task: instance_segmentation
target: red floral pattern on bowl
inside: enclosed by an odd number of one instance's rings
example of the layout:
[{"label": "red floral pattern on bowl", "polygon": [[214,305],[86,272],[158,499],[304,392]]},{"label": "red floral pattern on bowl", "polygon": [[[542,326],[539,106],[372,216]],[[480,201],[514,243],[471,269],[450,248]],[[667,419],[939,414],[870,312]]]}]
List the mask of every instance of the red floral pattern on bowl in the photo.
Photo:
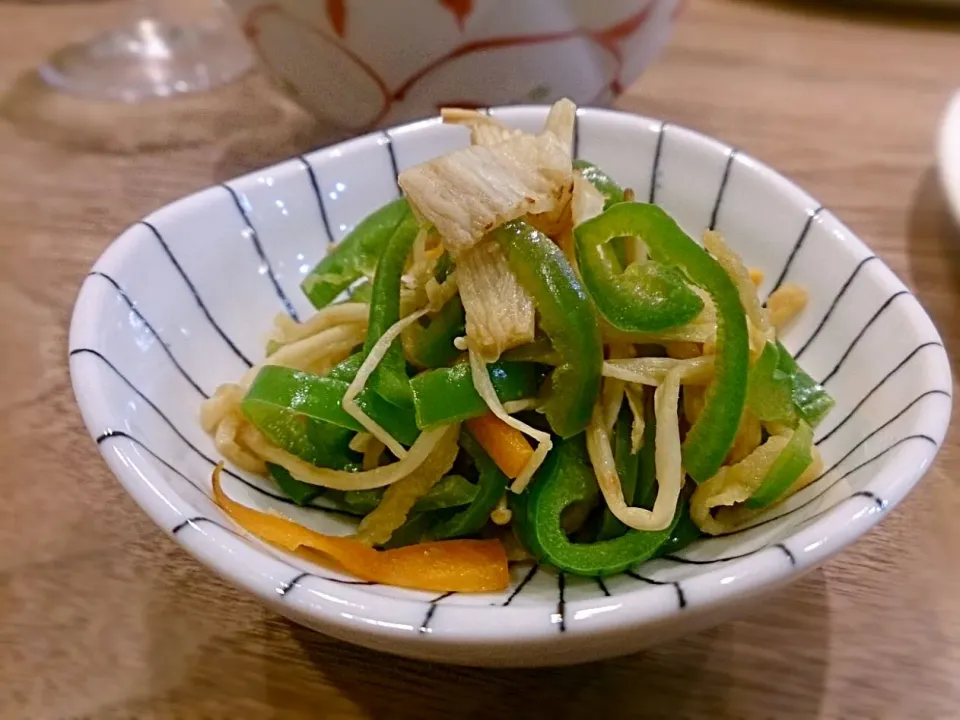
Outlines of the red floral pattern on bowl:
[{"label": "red floral pattern on bowl", "polygon": [[444,105],[476,107],[532,102],[549,102],[565,96],[582,105],[606,105],[656,57],[668,38],[683,0],[400,0],[228,0],[247,36],[278,83],[305,108],[336,125],[356,131],[431,115]]}]

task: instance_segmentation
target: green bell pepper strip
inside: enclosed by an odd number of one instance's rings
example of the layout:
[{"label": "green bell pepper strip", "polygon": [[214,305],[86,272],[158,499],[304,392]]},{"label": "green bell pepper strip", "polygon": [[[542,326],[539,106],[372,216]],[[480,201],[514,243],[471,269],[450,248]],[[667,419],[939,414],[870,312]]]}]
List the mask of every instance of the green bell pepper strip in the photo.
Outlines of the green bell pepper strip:
[{"label": "green bell pepper strip", "polygon": [[377,488],[368,490],[342,491],[330,490],[324,493],[325,498],[334,503],[338,508],[361,517],[369,513],[379,504],[384,492],[383,488]]},{"label": "green bell pepper strip", "polygon": [[663,531],[647,532],[630,530],[618,538],[582,544],[572,543],[562,529],[561,518],[564,509],[575,503],[583,501],[598,490],[594,472],[584,457],[581,441],[562,441],[553,449],[525,494],[526,498],[515,502],[516,511],[524,516],[516,524],[518,536],[528,550],[540,561],[576,575],[599,577],[615,574],[648,560],[667,541],[680,517],[679,509],[669,527]]},{"label": "green bell pepper strip", "polygon": [[359,467],[360,456],[349,449],[349,444],[354,435],[354,431],[324,420],[288,412],[282,407],[245,406],[246,400],[241,403],[241,409],[250,421],[273,443],[284,450],[316,466],[341,470],[352,470]]},{"label": "green bell pepper strip", "polygon": [[351,355],[332,368],[326,375],[329,379],[344,381],[348,384],[354,380],[364,359],[363,352],[358,352]]},{"label": "green bell pepper strip", "polygon": [[751,508],[764,508],[774,503],[789,489],[811,464],[813,460],[811,448],[813,439],[813,431],[809,425],[801,420],[787,444],[774,461],[758,488],[744,504]]},{"label": "green bell pepper strip", "polygon": [[452,259],[448,252],[444,251],[437,261],[434,268],[434,277],[437,282],[441,283],[445,281],[454,268],[454,264]]},{"label": "green bell pepper strip", "polygon": [[798,417],[792,397],[792,385],[790,377],[778,369],[780,358],[780,351],[777,343],[767,342],[750,371],[748,380],[747,405],[760,421],[782,423],[794,428]]},{"label": "green bell pepper strip", "polygon": [[[345,381],[279,366],[265,366],[257,375],[241,405],[242,412],[259,428],[287,425],[292,433],[317,423],[330,424],[356,433],[364,430],[363,426],[343,409],[342,402],[349,384]],[[403,409],[388,403],[372,391],[365,389],[356,398],[357,405],[369,416],[402,444],[410,447],[419,435],[412,409]]]},{"label": "green bell pepper strip", "polygon": [[411,355],[412,361],[425,368],[438,368],[451,365],[462,353],[453,345],[454,339],[465,334],[465,312],[459,296],[455,296],[444,305],[436,316],[432,317],[426,328],[415,325],[410,327],[417,331]]},{"label": "green bell pepper strip", "polygon": [[[683,444],[684,468],[698,482],[704,482],[718,471],[734,441],[745,406],[749,365],[749,347],[746,317],[736,286],[717,261],[685,234],[668,214],[654,205],[635,203],[621,203],[575,228],[578,257],[585,281],[590,271],[586,268],[600,257],[595,249],[610,238],[620,235],[640,236],[654,259],[680,268],[689,280],[710,294],[717,314],[717,344],[714,379],[706,394],[704,406],[700,416],[688,432]],[[599,274],[594,277],[600,294],[618,306],[637,308],[632,292],[644,292],[654,287],[642,283],[630,290],[631,285],[616,285],[617,291],[607,295],[612,285]],[[666,296],[655,297],[647,294],[638,305],[647,308],[660,302],[669,303]],[[671,315],[674,310],[665,310],[660,316]]]},{"label": "green bell pepper strip", "polygon": [[[575,249],[581,277],[600,314],[613,326],[625,332],[655,332],[689,323],[703,310],[703,301],[689,285],[683,273],[692,257],[695,267],[698,255],[709,257],[706,252],[684,234],[672,219],[657,206],[627,202],[617,204],[575,228]],[[625,236],[640,237],[648,247],[652,260],[642,263],[633,263],[622,272],[605,249],[612,239]]]},{"label": "green bell pepper strip", "polygon": [[593,185],[605,198],[604,210],[615,204],[625,201],[625,195],[622,187],[603,171],[589,161],[578,159],[573,162],[574,169],[580,171],[581,175]]},{"label": "green bell pepper strip", "polygon": [[402,221],[412,217],[412,212],[406,198],[400,198],[382,207],[365,218],[314,267],[301,283],[301,288],[314,307],[321,309],[329,304],[355,281],[364,276],[372,277],[382,253],[395,230]]},{"label": "green bell pepper strip", "polygon": [[676,552],[690,545],[701,537],[701,532],[690,516],[688,499],[681,499],[681,506],[680,517],[671,534],[669,539],[657,549],[653,557],[659,557]]},{"label": "green bell pepper strip", "polygon": [[[489,410],[474,387],[469,362],[460,362],[450,367],[426,371],[414,377],[411,382],[417,426],[421,429],[427,429],[480,416]],[[487,369],[500,402],[536,397],[542,380],[540,366],[532,363],[519,363],[501,361],[487,365]]]},{"label": "green bell pepper strip", "polygon": [[460,438],[460,445],[473,459],[478,471],[479,477],[476,487],[477,491],[473,501],[465,508],[432,526],[428,534],[431,539],[440,540],[468,536],[479,532],[487,523],[490,515],[505,492],[510,481],[469,433],[463,432]]},{"label": "green bell pepper strip", "polygon": [[[640,468],[640,454],[631,452],[632,448],[631,436],[632,414],[628,405],[625,401],[620,410],[614,429],[613,449],[616,468],[620,480],[622,491],[628,505],[632,505],[637,485],[638,476]],[[621,536],[626,532],[627,527],[616,518],[609,508],[604,508],[600,529],[597,534],[597,540],[606,540]]]},{"label": "green bell pepper strip", "polygon": [[307,387],[312,379],[340,384],[344,393],[347,385],[317,376],[277,366],[266,366],[258,374],[240,405],[242,413],[274,444],[296,456],[319,467],[339,469],[351,469],[356,467],[360,457],[347,446],[357,430],[337,421],[344,413],[338,401],[329,397],[330,385],[325,385],[322,389],[325,394],[320,394],[313,388],[302,397],[296,396],[296,388]]},{"label": "green bell pepper strip", "polygon": [[835,404],[834,400],[821,385],[814,380],[804,371],[799,366],[786,348],[778,342],[779,355],[778,370],[789,377],[793,402],[800,417],[811,426],[815,428]]},{"label": "green bell pepper strip", "polygon": [[460,475],[452,474],[443,477],[437,484],[432,487],[428,493],[416,502],[414,509],[423,512],[431,512],[467,506],[475,500],[479,491],[477,485]]},{"label": "green bell pepper strip", "polygon": [[325,491],[322,487],[298,481],[283,467],[267,462],[267,469],[282,493],[299,505],[304,506],[308,505]]},{"label": "green bell pepper strip", "polygon": [[548,337],[538,336],[530,343],[508,349],[501,356],[501,360],[519,362],[535,362],[548,365],[556,365],[561,362],[559,356],[554,350]]},{"label": "green bell pepper strip", "polygon": [[[446,475],[426,494],[416,501],[412,511],[425,513],[451,509],[466,506],[473,502],[478,493],[478,486],[459,475]],[[381,500],[384,492],[383,488],[342,492],[342,491],[327,490],[323,496],[334,503],[340,509],[362,517],[375,509]]]},{"label": "green bell pepper strip", "polygon": [[[644,406],[644,443],[635,455],[631,454],[632,446],[631,428],[633,416],[628,404],[624,403],[619,414],[614,434],[614,457],[624,496],[630,506],[652,509],[657,491],[655,461],[655,444],[656,422],[652,399],[648,399]],[[624,534],[628,528],[616,518],[607,507],[604,511],[602,524],[597,539],[602,540],[614,538]]]},{"label": "green bell pepper strip", "polygon": [[421,542],[431,523],[431,518],[427,513],[411,512],[403,524],[393,532],[389,540],[380,547],[385,550],[417,544]]},{"label": "green bell pepper strip", "polygon": [[603,349],[599,323],[590,300],[579,279],[560,249],[551,239],[523,222],[515,221],[496,228],[489,234],[503,246],[510,268],[521,285],[531,295],[539,315],[540,327],[550,340],[561,361],[550,375],[541,408],[554,432],[564,439],[582,432],[588,425],[595,399],[599,393],[603,358]]},{"label": "green bell pepper strip", "polygon": [[358,285],[349,292],[349,302],[356,302],[369,303],[372,298],[372,283],[368,281],[364,281]]},{"label": "green bell pepper strip", "polygon": [[[382,254],[375,275],[369,313],[368,328],[363,350],[365,359],[375,344],[400,318],[400,297],[401,279],[406,261],[419,232],[418,224],[411,213],[400,222]],[[413,403],[400,339],[396,338],[369,379],[369,386],[389,402],[402,407],[408,407]]]},{"label": "green bell pepper strip", "polygon": [[[625,201],[626,197],[623,188],[596,166],[585,160],[575,160],[573,164],[574,169],[579,170],[582,176],[592,184],[605,198],[604,209],[616,203]],[[614,238],[609,244],[621,269],[627,266],[627,251],[626,238]]]}]

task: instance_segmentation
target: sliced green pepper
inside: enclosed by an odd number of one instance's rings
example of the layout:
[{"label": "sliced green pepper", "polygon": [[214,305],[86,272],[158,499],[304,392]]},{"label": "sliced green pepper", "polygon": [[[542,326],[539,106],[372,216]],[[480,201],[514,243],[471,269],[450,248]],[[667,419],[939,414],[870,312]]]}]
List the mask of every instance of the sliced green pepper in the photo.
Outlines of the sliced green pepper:
[{"label": "sliced green pepper", "polygon": [[325,497],[336,505],[340,509],[358,516],[364,516],[373,510],[379,503],[382,498],[384,490],[382,487],[377,489],[346,491],[340,491],[330,490],[325,493]]},{"label": "sliced green pepper", "polygon": [[[614,429],[613,447],[615,463],[623,494],[628,504],[632,506],[640,467],[640,455],[632,453],[631,431],[632,419],[632,414],[626,402],[622,404]],[[606,540],[623,535],[628,528],[616,518],[609,508],[604,508],[600,529],[597,535],[597,540]]]},{"label": "sliced green pepper", "polygon": [[780,362],[780,351],[777,343],[767,342],[750,371],[748,382],[747,404],[761,422],[774,422],[786,424],[792,427],[796,424],[797,415],[792,396],[791,378],[777,368]]},{"label": "sliced green pepper", "polygon": [[[631,454],[632,446],[632,425],[633,415],[627,403],[623,403],[614,432],[614,457],[624,496],[630,506],[652,509],[657,493],[655,462],[655,442],[656,420],[652,401],[644,403],[644,443],[636,454]],[[604,512],[603,521],[597,539],[602,540],[618,537],[627,531],[627,527],[616,518],[608,507]]]},{"label": "sliced green pepper", "polygon": [[605,198],[604,209],[625,200],[625,195],[622,187],[603,171],[589,161],[580,159],[572,161],[574,169],[579,170],[582,176],[592,184]]},{"label": "sliced green pepper", "polygon": [[477,485],[460,475],[452,474],[443,477],[437,484],[433,486],[427,494],[418,500],[414,507],[417,511],[430,512],[460,507],[471,504],[476,498],[479,491]]},{"label": "sliced green pepper", "polygon": [[372,298],[372,283],[368,281],[364,281],[351,290],[349,294],[349,298],[351,302],[356,302],[369,303]]},{"label": "sliced green pepper", "polygon": [[[483,415],[489,410],[474,387],[469,362],[460,362],[451,367],[426,371],[414,377],[411,381],[417,426],[423,430]],[[532,363],[519,363],[500,361],[487,366],[488,372],[499,399],[504,402],[537,396],[542,376],[539,367]]]},{"label": "sliced green pepper", "polygon": [[682,498],[680,516],[668,540],[656,550],[654,557],[659,557],[676,552],[690,545],[701,537],[701,532],[690,515],[688,502],[687,498]]},{"label": "sliced green pepper", "polygon": [[545,336],[536,336],[533,342],[508,349],[501,356],[501,360],[520,362],[534,362],[554,366],[560,363],[559,355],[555,352],[549,339]]},{"label": "sliced green pepper", "polygon": [[[343,409],[342,402],[349,384],[344,381],[279,366],[266,366],[259,372],[241,404],[242,412],[262,431],[279,432],[278,428],[287,427],[287,434],[296,434],[319,423],[336,426],[354,433],[363,431],[363,426]],[[386,402],[375,393],[365,389],[356,398],[357,405],[369,416],[402,444],[411,446],[419,435],[412,410],[399,408]]]},{"label": "sliced green pepper", "polygon": [[434,268],[434,278],[439,283],[445,281],[454,268],[453,260],[452,259],[448,252],[444,251],[442,255],[438,259]]},{"label": "sliced green pepper", "polygon": [[541,408],[554,432],[563,438],[571,437],[584,430],[589,422],[594,401],[599,392],[603,357],[602,342],[598,320],[585,290],[559,247],[548,237],[523,222],[515,221],[499,227],[490,233],[505,250],[509,267],[523,287],[530,293],[539,314],[540,327],[549,338],[561,361],[550,376]]},{"label": "sliced green pepper", "polygon": [[573,574],[598,577],[619,573],[652,557],[661,545],[668,540],[680,516],[679,509],[669,527],[663,531],[649,532],[630,530],[618,538],[583,544],[572,543],[562,528],[561,520],[564,509],[596,493],[597,485],[594,472],[584,457],[581,441],[560,441],[536,475],[527,493],[528,497],[515,504],[516,510],[525,516],[516,525],[519,537],[529,551],[541,561]]},{"label": "sliced green pepper", "polygon": [[[688,323],[694,320],[703,308],[703,301],[689,285],[683,271],[692,260],[694,267],[703,263],[696,256],[709,257],[706,252],[684,234],[672,219],[656,206],[630,202],[617,204],[575,228],[575,249],[582,279],[602,316],[616,328],[626,332],[656,332]],[[652,260],[629,265],[622,273],[605,248],[616,237],[640,237],[649,249]]]},{"label": "sliced green pepper", "polygon": [[[357,430],[340,421],[340,414],[345,415],[337,400],[330,397],[330,383],[336,383],[346,390],[345,384],[318,376],[277,366],[266,366],[258,373],[240,406],[243,413],[270,441],[290,453],[317,466],[338,469],[356,468],[359,456],[347,447]],[[319,391],[313,389],[299,398],[295,391],[314,379],[326,381]]]},{"label": "sliced green pepper", "polygon": [[823,387],[802,370],[787,349],[778,342],[779,355],[778,370],[788,376],[790,380],[792,397],[796,410],[800,417],[812,427],[816,427],[836,403]]},{"label": "sliced green pepper", "polygon": [[764,508],[776,502],[796,481],[810,465],[813,460],[811,451],[813,436],[813,432],[810,426],[801,420],[796,427],[790,440],[774,461],[758,488],[744,504],[751,508]]},{"label": "sliced green pepper", "polygon": [[364,355],[361,351],[346,358],[331,369],[326,376],[331,379],[343,381],[349,384],[354,380],[364,360]]},{"label": "sliced green pepper", "polygon": [[455,296],[448,301],[430,321],[426,327],[412,326],[416,333],[411,354],[411,361],[425,368],[437,368],[449,365],[462,353],[453,344],[455,338],[465,335],[465,312],[459,296]]},{"label": "sliced green pepper", "polygon": [[[581,175],[593,185],[605,197],[604,210],[612,205],[626,200],[626,196],[622,187],[614,181],[605,172],[586,160],[575,160],[573,164],[574,168],[580,171]],[[621,269],[627,266],[627,238],[620,237],[612,239],[609,244]]]},{"label": "sliced green pepper", "polygon": [[[368,328],[364,346],[364,358],[368,355],[375,344],[400,318],[400,297],[401,279],[406,261],[420,229],[415,219],[411,214],[401,219],[380,258],[375,275],[369,313]],[[398,337],[392,344],[371,376],[369,384],[376,392],[391,403],[403,407],[412,406],[412,397],[400,340]]]},{"label": "sliced green pepper", "polygon": [[349,444],[356,432],[318,417],[310,417],[281,405],[273,405],[255,400],[250,404],[246,398],[240,403],[242,412],[271,442],[286,451],[316,466],[344,470],[358,468],[359,455],[349,449]]},{"label": "sliced green pepper", "polygon": [[363,276],[372,277],[380,257],[398,225],[404,220],[413,216],[407,199],[401,198],[382,207],[365,218],[315,266],[302,282],[301,288],[314,307],[321,309],[330,303],[351,284]]},{"label": "sliced green pepper", "polygon": [[[478,494],[478,486],[459,475],[446,475],[414,504],[413,511],[424,513],[461,507],[472,503]],[[342,491],[325,491],[324,498],[333,501],[339,508],[362,517],[376,508],[383,496],[384,489],[379,488],[370,490]]]},{"label": "sliced green pepper", "polygon": [[[600,256],[596,249],[611,238],[618,236],[637,236],[642,238],[654,259],[683,270],[688,279],[711,295],[717,316],[717,344],[714,379],[706,394],[704,408],[684,440],[683,457],[685,469],[698,482],[704,482],[718,471],[734,441],[745,405],[749,367],[749,348],[746,318],[736,286],[717,261],[683,232],[672,218],[657,206],[638,203],[621,203],[575,228],[578,258],[585,281],[589,273],[584,264],[597,263]],[[644,310],[662,304],[660,318],[687,315],[686,310],[676,315],[669,295],[650,294],[649,290],[659,284],[616,285],[596,267],[593,279],[599,293],[611,302],[613,315],[628,315],[639,307]],[[639,305],[632,294],[638,291],[644,294]],[[598,302],[601,313],[607,314]]]},{"label": "sliced green pepper", "polygon": [[282,493],[299,505],[306,506],[323,493],[324,488],[296,480],[284,467],[271,463],[267,463],[267,468]]},{"label": "sliced green pepper", "polygon": [[431,524],[431,518],[427,513],[411,512],[404,523],[392,533],[390,539],[380,547],[385,550],[417,544],[422,541]]},{"label": "sliced green pepper", "polygon": [[506,490],[509,480],[482,448],[468,433],[464,431],[460,438],[460,443],[463,448],[473,459],[478,471],[479,477],[476,487],[477,493],[468,507],[434,525],[429,532],[429,538],[437,540],[448,539],[473,535],[486,525],[491,513]]}]

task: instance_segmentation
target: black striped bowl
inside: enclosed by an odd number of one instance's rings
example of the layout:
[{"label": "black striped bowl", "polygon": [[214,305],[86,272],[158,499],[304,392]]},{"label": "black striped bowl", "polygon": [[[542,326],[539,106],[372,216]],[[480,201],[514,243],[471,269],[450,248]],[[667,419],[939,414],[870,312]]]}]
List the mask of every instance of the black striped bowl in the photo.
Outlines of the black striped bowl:
[{"label": "black striped bowl", "polygon": [[[101,257],[79,292],[70,333],[72,379],[85,422],[113,472],[156,523],[213,570],[289,617],[340,639],[413,657],[475,665],[538,665],[571,663],[622,654],[712,623],[833,555],[877,523],[923,475],[943,439],[951,408],[949,363],[934,326],[910,292],[842,223],[799,188],[761,163],[703,135],[651,119],[585,108],[578,113],[577,154],[604,167],[619,182],[668,210],[696,238],[709,226],[721,231],[750,266],[765,269],[764,296],[786,279],[804,284],[811,290],[811,303],[782,339],[807,370],[833,393],[838,405],[818,430],[817,441],[828,469],[823,477],[749,526],[603,581],[566,576],[546,568],[516,566],[510,589],[499,595],[432,595],[364,583],[279,552],[239,532],[209,500],[209,475],[218,456],[197,422],[198,405],[219,383],[236,378],[262,354],[264,334],[278,311],[303,318],[311,311],[297,284],[321,254],[368,212],[397,196],[396,171],[466,144],[464,131],[429,120],[362,137],[213,187],[165,207],[124,232]],[[347,533],[352,521],[321,507],[293,507],[266,481],[234,470],[224,481],[229,494],[254,507],[277,510],[321,531]],[[536,131],[546,115],[544,107],[509,107],[491,111],[508,124]]]}]

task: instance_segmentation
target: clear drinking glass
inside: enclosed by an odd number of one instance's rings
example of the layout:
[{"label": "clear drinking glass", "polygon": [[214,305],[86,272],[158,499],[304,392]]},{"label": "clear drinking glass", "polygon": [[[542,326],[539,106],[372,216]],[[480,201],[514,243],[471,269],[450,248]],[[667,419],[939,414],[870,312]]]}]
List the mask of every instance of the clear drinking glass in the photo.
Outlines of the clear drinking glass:
[{"label": "clear drinking glass", "polygon": [[104,34],[64,47],[51,56],[38,72],[48,84],[62,90],[95,99],[112,100],[134,103],[147,99],[208,90],[237,78],[250,68],[253,58],[239,30],[220,0],[133,0],[129,22]]}]

